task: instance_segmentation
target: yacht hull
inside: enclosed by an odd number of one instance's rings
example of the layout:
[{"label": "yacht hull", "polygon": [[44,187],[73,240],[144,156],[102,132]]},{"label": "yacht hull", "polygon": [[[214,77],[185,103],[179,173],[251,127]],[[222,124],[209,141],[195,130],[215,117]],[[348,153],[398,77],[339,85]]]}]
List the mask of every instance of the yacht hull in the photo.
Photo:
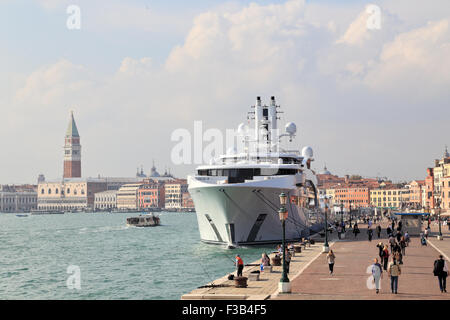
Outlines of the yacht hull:
[{"label": "yacht hull", "polygon": [[[200,236],[203,242],[220,244],[249,245],[280,243],[282,239],[282,226],[278,212],[280,207],[279,200],[279,195],[283,192],[287,194],[289,198],[298,194],[295,185],[295,177],[285,177],[272,180],[262,181],[254,183],[226,184],[221,185],[202,183],[190,177],[189,190],[195,205]],[[289,216],[285,224],[286,240],[290,242],[309,236],[312,227],[309,223],[304,209],[288,201],[287,208]]]}]

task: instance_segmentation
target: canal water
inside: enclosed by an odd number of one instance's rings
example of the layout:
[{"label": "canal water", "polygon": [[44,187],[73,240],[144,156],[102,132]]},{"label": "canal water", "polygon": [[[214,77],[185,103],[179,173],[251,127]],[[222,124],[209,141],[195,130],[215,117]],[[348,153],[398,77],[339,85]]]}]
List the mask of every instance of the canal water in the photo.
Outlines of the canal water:
[{"label": "canal water", "polygon": [[[18,217],[14,214],[0,214],[0,299],[176,299],[180,299],[183,294],[235,270],[233,263],[235,254],[240,254],[246,264],[259,259],[264,251],[269,252],[274,247],[243,247],[232,250],[227,249],[223,246],[205,244],[200,242],[196,217],[195,213],[182,213],[160,212],[161,226],[145,228],[127,227],[125,218],[138,215],[134,213],[69,213],[62,215],[36,215],[25,217]],[[79,282],[81,289],[76,289]]]}]

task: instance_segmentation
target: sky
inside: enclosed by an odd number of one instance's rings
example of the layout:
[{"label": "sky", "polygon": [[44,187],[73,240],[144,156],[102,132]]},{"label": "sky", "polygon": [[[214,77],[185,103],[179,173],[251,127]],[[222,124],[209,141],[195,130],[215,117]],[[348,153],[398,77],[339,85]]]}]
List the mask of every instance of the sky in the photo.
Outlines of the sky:
[{"label": "sky", "polygon": [[[39,173],[52,180],[62,176],[64,135],[73,109],[81,139],[83,176],[134,176],[139,165],[148,173],[154,160],[160,173],[168,166],[172,173],[181,177],[193,172],[196,164],[174,164],[170,155],[176,143],[170,139],[173,132],[181,127],[193,133],[194,121],[202,121],[204,130],[216,128],[224,132],[244,122],[257,95],[267,104],[274,95],[284,111],[282,122],[294,121],[299,129],[293,147],[311,146],[314,151],[314,168],[320,171],[324,165],[335,175],[358,174],[369,177],[388,177],[396,181],[421,179],[450,142],[449,126],[450,112],[450,1],[444,0],[334,1],[330,0],[244,1],[197,0],[191,1],[128,1],[0,0],[0,184],[36,183]],[[69,29],[66,22],[73,15],[66,9],[75,4],[80,10],[80,29]]]}]

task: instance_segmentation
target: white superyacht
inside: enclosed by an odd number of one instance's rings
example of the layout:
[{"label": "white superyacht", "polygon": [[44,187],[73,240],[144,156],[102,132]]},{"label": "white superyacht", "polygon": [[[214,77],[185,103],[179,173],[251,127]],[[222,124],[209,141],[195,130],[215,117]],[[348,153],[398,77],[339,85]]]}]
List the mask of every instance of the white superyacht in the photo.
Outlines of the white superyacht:
[{"label": "white superyacht", "polygon": [[209,165],[202,165],[196,168],[196,174],[188,177],[189,190],[195,205],[201,240],[208,243],[225,244],[231,246],[279,243],[282,237],[282,229],[278,211],[280,207],[279,195],[284,192],[288,198],[287,204],[288,216],[286,223],[286,238],[289,243],[309,236],[323,228],[323,218],[318,201],[317,178],[311,168],[313,153],[311,147],[304,147],[301,153],[297,150],[289,150],[281,148],[281,140],[285,138],[291,143],[296,133],[296,125],[291,122],[286,124],[284,133],[280,135],[277,122],[280,112],[274,97],[272,97],[269,106],[262,105],[260,97],[257,97],[256,104],[248,119],[254,122],[254,129],[250,131],[246,125],[240,124],[238,129],[241,152],[235,150],[212,160]]}]

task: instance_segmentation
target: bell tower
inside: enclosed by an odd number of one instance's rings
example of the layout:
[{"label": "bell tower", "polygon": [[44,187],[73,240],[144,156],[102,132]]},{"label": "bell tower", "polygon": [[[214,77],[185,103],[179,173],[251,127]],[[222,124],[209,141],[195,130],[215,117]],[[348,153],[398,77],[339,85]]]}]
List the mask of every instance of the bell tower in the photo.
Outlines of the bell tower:
[{"label": "bell tower", "polygon": [[64,178],[72,178],[81,177],[81,151],[80,138],[74,118],[72,110],[69,124],[66,133],[65,137],[64,154]]}]

